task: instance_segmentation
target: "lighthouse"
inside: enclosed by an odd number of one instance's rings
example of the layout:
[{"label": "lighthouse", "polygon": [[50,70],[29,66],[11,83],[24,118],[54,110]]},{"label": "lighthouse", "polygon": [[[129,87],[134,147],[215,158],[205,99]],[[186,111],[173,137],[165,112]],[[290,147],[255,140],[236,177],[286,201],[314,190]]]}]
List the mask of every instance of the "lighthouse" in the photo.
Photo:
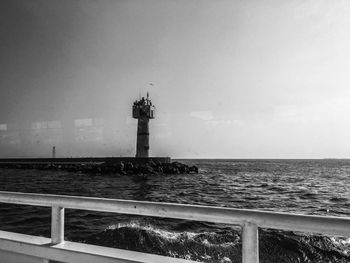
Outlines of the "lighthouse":
[{"label": "lighthouse", "polygon": [[155,112],[155,108],[151,101],[147,91],[147,95],[146,100],[143,96],[140,100],[134,102],[133,106],[132,111],[133,118],[138,119],[137,133],[136,156],[138,158],[145,158],[149,157],[149,120],[154,118]]}]

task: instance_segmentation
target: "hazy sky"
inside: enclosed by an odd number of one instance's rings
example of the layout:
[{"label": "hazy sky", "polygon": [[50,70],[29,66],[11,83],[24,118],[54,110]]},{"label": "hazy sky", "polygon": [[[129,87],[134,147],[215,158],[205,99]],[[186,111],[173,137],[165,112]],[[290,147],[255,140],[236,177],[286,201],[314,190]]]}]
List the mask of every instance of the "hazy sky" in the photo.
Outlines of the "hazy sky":
[{"label": "hazy sky", "polygon": [[110,120],[115,118],[121,140],[125,140],[133,149],[136,135],[136,120],[130,120],[132,101],[148,90],[157,109],[157,118],[151,121],[151,147],[153,155],[166,155],[178,157],[274,158],[303,158],[350,157],[350,25],[350,2],[346,0],[209,0],[153,0],[141,1],[73,0],[1,0],[0,5],[0,86],[1,92],[0,123],[24,120],[58,120],[68,116],[75,118],[97,117]]}]

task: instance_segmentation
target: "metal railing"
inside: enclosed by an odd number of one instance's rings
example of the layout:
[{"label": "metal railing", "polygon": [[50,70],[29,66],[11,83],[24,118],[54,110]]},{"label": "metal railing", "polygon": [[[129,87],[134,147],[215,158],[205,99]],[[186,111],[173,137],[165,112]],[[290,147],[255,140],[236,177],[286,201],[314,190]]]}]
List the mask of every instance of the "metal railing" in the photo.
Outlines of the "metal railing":
[{"label": "metal railing", "polygon": [[346,218],[327,216],[299,215],[295,214],[271,212],[241,209],[226,208],[206,206],[135,201],[99,198],[71,196],[35,194],[10,192],[0,192],[0,202],[5,203],[52,207],[51,236],[52,245],[59,244],[64,242],[64,208],[127,214],[190,220],[237,225],[242,227],[242,259],[243,263],[259,263],[258,240],[258,229],[263,228],[314,233],[336,236],[350,236],[350,218]]}]

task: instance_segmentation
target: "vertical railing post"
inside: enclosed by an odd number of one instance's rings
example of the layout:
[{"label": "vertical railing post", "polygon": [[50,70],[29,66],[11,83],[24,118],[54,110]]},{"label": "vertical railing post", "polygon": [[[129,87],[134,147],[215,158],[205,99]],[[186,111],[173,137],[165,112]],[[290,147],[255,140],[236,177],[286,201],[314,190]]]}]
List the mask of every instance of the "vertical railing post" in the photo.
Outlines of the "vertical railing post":
[{"label": "vertical railing post", "polygon": [[52,208],[51,227],[51,240],[52,244],[58,244],[64,242],[64,208],[62,207],[53,206]]},{"label": "vertical railing post", "polygon": [[259,252],[258,227],[257,225],[250,223],[245,223],[243,227],[242,240],[242,263],[258,263],[259,261]]}]

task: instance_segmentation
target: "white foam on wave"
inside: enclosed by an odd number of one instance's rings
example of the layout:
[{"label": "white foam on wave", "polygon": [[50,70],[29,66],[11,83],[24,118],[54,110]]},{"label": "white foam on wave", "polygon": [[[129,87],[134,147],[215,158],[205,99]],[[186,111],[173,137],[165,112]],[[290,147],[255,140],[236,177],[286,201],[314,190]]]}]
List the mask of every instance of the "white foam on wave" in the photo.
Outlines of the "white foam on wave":
[{"label": "white foam on wave", "polygon": [[338,246],[341,245],[346,246],[350,246],[350,238],[341,238],[331,237],[331,239],[332,243]]},{"label": "white foam on wave", "polygon": [[183,240],[193,240],[197,237],[201,235],[206,238],[197,240],[197,241],[208,247],[220,246],[224,248],[236,245],[236,242],[220,242],[220,244],[211,243],[207,238],[215,238],[218,234],[214,232],[202,232],[198,233],[185,231],[181,232],[170,231],[157,228],[149,224],[142,225],[137,221],[134,221],[125,223],[120,223],[113,225],[109,226],[105,229],[110,230],[114,230],[122,228],[130,228],[139,230],[143,230],[152,235],[158,236],[166,240],[171,242]]},{"label": "white foam on wave", "polygon": [[350,238],[335,237],[331,237],[330,239],[333,244],[342,251],[343,254],[348,255],[350,254]]},{"label": "white foam on wave", "polygon": [[142,225],[138,222],[136,222],[132,221],[134,222],[124,223],[118,223],[118,224],[107,227],[107,229],[112,230],[118,229],[126,227],[127,228],[131,228],[145,231],[161,237],[168,240],[174,240],[179,239],[184,237],[185,234],[188,239],[192,239],[197,235],[199,235],[197,233],[189,232],[185,232],[183,233],[164,230],[157,228],[156,228],[149,224],[145,225]]}]

